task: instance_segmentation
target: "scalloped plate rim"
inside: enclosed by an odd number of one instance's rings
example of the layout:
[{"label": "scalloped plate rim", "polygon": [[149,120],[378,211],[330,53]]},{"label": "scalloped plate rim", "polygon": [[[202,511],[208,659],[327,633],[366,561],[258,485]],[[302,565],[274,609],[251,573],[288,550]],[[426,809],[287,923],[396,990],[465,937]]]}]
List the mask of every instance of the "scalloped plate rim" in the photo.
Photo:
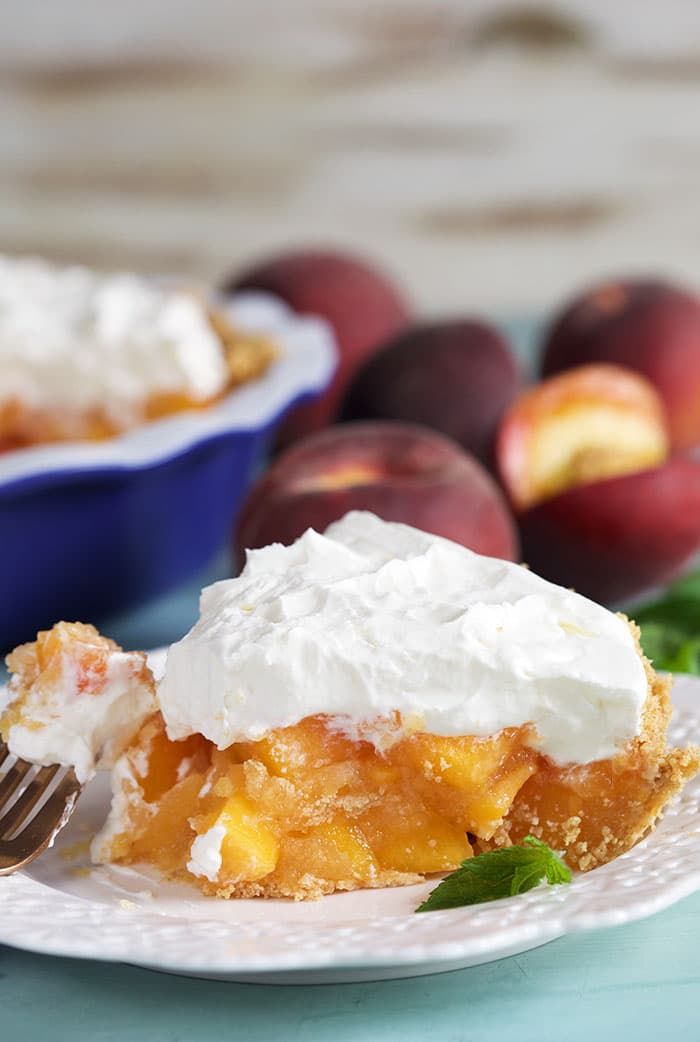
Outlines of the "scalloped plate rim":
[{"label": "scalloped plate rim", "polygon": [[[125,962],[154,970],[217,979],[280,983],[366,980],[417,975],[476,965],[530,949],[565,935],[632,922],[653,915],[700,889],[700,826],[694,827],[700,783],[696,778],[671,808],[654,833],[616,861],[589,874],[577,877],[571,887],[539,888],[507,901],[422,915],[391,914],[372,919],[342,917],[343,901],[376,903],[377,895],[408,895],[413,908],[436,881],[388,891],[361,891],[321,899],[325,909],[337,904],[338,914],[327,922],[303,919],[303,905],[297,920],[275,917],[279,902],[251,902],[264,912],[260,920],[183,916],[164,913],[149,905],[126,910],[116,904],[89,900],[55,889],[23,872],[0,882],[0,943],[43,954]],[[683,870],[664,878],[664,886],[638,892],[634,885],[600,886],[600,882],[628,864],[631,877],[646,882],[645,863],[652,865],[669,837],[686,852]],[[700,739],[700,678],[678,679],[675,702],[683,712],[684,740]],[[17,902],[30,905],[31,915],[51,924],[43,936],[33,935],[25,913],[17,913]],[[587,892],[609,904],[584,912],[575,909]],[[94,920],[83,936],[70,929],[70,915]],[[103,936],[107,921],[119,924],[116,942]],[[65,908],[70,909],[65,929],[53,917]],[[498,926],[507,908],[513,922]],[[694,824],[684,831],[683,818]]]}]

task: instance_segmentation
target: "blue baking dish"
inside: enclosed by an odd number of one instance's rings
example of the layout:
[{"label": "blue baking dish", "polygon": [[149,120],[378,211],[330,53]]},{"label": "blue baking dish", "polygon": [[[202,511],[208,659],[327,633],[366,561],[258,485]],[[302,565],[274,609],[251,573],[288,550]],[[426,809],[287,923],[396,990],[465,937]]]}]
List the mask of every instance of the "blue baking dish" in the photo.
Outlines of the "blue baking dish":
[{"label": "blue baking dish", "polygon": [[330,328],[320,319],[295,315],[281,302],[265,294],[247,293],[230,298],[225,305],[238,327],[268,333],[280,345],[280,356],[262,378],[240,387],[209,409],[182,413],[146,425],[107,441],[51,444],[0,454],[0,649],[6,650],[60,619],[100,622],[105,615],[131,608],[167,591],[205,566],[226,542],[238,509],[265,455],[277,425],[293,405],[319,394],[331,380],[336,362],[336,347]]}]

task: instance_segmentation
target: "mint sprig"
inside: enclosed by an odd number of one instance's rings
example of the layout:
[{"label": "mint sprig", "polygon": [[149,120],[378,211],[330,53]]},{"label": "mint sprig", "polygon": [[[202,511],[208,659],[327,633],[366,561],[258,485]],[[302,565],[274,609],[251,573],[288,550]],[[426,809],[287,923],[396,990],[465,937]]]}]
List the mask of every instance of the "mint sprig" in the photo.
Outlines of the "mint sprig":
[{"label": "mint sprig", "polygon": [[662,597],[648,604],[630,608],[627,613],[640,625],[642,649],[656,668],[673,672],[700,675],[700,571],[694,571],[669,586]]},{"label": "mint sprig", "polygon": [[416,911],[423,912],[471,905],[495,900],[526,892],[544,881],[552,885],[570,883],[572,876],[571,871],[548,845],[533,836],[527,836],[521,845],[514,845],[478,855],[464,861],[434,889]]}]

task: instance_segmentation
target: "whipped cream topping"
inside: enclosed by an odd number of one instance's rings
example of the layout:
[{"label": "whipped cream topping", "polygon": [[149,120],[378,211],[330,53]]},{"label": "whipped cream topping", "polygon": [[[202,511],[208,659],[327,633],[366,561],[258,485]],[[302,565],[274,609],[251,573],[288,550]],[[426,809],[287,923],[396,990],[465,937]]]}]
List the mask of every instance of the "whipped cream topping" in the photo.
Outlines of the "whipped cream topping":
[{"label": "whipped cream topping", "polygon": [[221,850],[223,841],[226,836],[226,827],[222,825],[214,825],[208,830],[194,839],[190,851],[190,859],[187,864],[187,870],[193,875],[207,878],[211,882],[216,882],[222,863],[222,854]]},{"label": "whipped cream topping", "polygon": [[221,342],[211,326],[204,303],[191,293],[156,286],[153,282],[130,274],[102,275],[82,267],[57,267],[40,260],[0,256],[0,403],[16,399],[29,407],[86,411],[99,406],[120,421],[138,409],[150,395],[181,392],[196,401],[207,400],[225,389],[229,374]]},{"label": "whipped cream topping", "polygon": [[[517,564],[480,556],[452,542],[400,524],[386,523],[369,513],[352,512],[321,535],[310,529],[289,548],[276,544],[250,552],[240,577],[217,583],[202,591],[200,619],[185,637],[170,648],[158,698],[170,737],[177,740],[199,731],[221,749],[321,712],[339,717],[335,724],[372,739],[372,726],[398,712],[409,729],[449,736],[493,734],[506,727],[531,724],[536,732],[531,744],[558,763],[584,763],[611,756],[639,731],[648,686],[643,665],[626,621],[582,596],[551,584]],[[387,738],[380,726],[374,736],[378,745]]]},{"label": "whipped cream topping", "polygon": [[[56,764],[74,768],[79,782],[84,783],[99,769],[109,769],[148,717],[157,709],[152,683],[145,683],[139,674],[141,656],[125,652],[114,652],[109,657],[103,686],[96,694],[81,690],[77,672],[70,662],[65,661],[58,684],[49,690],[36,686],[31,688],[21,706],[21,720],[8,728],[7,745],[13,754],[32,763],[46,766]],[[12,680],[7,689],[7,702],[1,709],[9,708],[19,696],[19,685]]]}]

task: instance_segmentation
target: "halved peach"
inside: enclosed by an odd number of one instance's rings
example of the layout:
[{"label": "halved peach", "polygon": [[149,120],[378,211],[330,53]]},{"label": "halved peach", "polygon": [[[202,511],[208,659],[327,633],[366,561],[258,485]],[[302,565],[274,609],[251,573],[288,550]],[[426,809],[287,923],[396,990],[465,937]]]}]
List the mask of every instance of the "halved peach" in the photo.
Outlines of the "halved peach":
[{"label": "halved peach", "polygon": [[542,371],[545,376],[586,364],[605,362],[628,367],[646,376],[658,390],[667,407],[672,445],[676,449],[686,449],[700,443],[700,299],[683,287],[656,280],[627,278],[608,281],[589,288],[573,299],[555,319],[544,346]]},{"label": "halved peach", "polygon": [[550,378],[520,395],[503,417],[496,440],[495,457],[500,478],[517,510],[522,511],[571,487],[655,466],[667,459],[669,448],[666,414],[658,393],[644,377],[618,366],[600,364],[580,367]]}]

